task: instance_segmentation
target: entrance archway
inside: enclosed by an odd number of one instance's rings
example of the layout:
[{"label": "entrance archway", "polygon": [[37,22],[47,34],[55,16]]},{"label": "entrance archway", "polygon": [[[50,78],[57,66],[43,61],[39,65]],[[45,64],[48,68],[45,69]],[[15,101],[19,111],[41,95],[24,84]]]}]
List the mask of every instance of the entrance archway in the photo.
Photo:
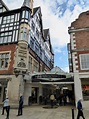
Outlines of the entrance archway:
[{"label": "entrance archway", "polygon": [[[46,90],[45,91],[45,95],[44,95],[44,91],[43,93],[43,97],[45,97],[46,94],[47,96],[49,91],[50,92],[54,92],[54,93],[57,98],[58,96],[59,98],[58,91],[60,95],[61,91],[62,91],[63,95],[66,95],[69,99],[68,100],[69,104],[73,104],[74,106],[75,102],[74,96],[75,98],[74,93],[74,80],[72,76],[65,73],[65,74],[62,73],[58,74],[60,73],[54,74],[56,73],[50,73],[48,72],[44,74],[43,72],[43,74],[41,73],[36,74],[32,76],[32,82],[35,83],[33,82],[37,83],[41,83],[40,84],[44,86],[42,87],[47,87],[47,93]],[[55,88],[51,88],[50,89],[51,86]],[[49,86],[49,89],[48,88]],[[51,91],[50,90],[51,89]]]}]

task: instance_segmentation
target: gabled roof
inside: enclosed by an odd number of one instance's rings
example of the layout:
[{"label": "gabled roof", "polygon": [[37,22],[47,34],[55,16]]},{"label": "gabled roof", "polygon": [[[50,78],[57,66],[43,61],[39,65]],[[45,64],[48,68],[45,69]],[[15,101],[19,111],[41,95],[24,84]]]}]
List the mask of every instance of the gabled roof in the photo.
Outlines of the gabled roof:
[{"label": "gabled roof", "polygon": [[30,7],[30,0],[24,0],[23,5],[23,6]]},{"label": "gabled roof", "polygon": [[39,82],[43,84],[54,84],[52,83],[57,84],[73,84],[74,82],[73,76],[70,74],[65,72],[60,68],[56,66],[57,67],[54,67],[51,71],[47,72],[37,72],[36,74],[36,71],[33,75],[32,73],[32,82]]},{"label": "gabled roof", "polygon": [[65,73],[62,69],[57,66],[55,66],[52,70],[51,68],[51,72],[56,73],[56,74],[59,73]]},{"label": "gabled roof", "polygon": [[0,1],[0,3],[5,7],[8,12],[9,10],[5,3],[1,0]]},{"label": "gabled roof", "polygon": [[41,26],[42,38],[43,36],[43,27],[42,18],[41,7],[35,7],[37,8],[33,8],[33,18],[38,11],[39,9],[39,15],[38,13],[40,20],[39,21],[41,25],[40,28]]},{"label": "gabled roof", "polygon": [[33,8],[33,16],[35,14],[40,7],[35,7],[37,8]]},{"label": "gabled roof", "polygon": [[69,78],[73,76],[71,74],[64,71],[60,68],[61,67],[56,66],[52,69],[51,70],[50,72],[56,74],[61,74],[66,76],[66,78]]},{"label": "gabled roof", "polygon": [[49,36],[49,40],[50,50],[53,55],[54,53],[53,52],[52,45],[50,39],[49,29],[44,29],[43,32],[44,38],[46,42],[48,34]]},{"label": "gabled roof", "polygon": [[[42,34],[44,41],[44,43],[47,39],[48,34],[49,36],[49,40],[50,50],[52,53],[53,54],[54,54],[53,51],[50,40],[49,29],[43,29],[42,19],[40,15],[40,17],[41,29]],[[35,7],[37,8],[33,8],[33,18],[34,16],[39,9],[40,9],[40,13],[41,12],[41,8],[39,7]]]},{"label": "gabled roof", "polygon": [[43,32],[45,40],[47,39],[47,34],[48,36],[49,29],[44,29]]}]

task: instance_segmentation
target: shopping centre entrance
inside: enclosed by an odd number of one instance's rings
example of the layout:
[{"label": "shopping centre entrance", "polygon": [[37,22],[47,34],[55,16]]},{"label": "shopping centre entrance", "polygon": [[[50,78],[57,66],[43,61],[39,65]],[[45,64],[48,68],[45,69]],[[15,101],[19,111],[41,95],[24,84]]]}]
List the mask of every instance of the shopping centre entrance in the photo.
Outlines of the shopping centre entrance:
[{"label": "shopping centre entrance", "polygon": [[[74,97],[75,97],[74,94],[74,83],[73,76],[72,76],[68,73],[63,72],[61,69],[56,69],[56,72],[54,71],[42,73],[36,73],[32,75],[32,81],[33,85],[35,83],[39,84],[38,83],[40,84],[42,88],[41,95],[39,93],[39,86],[37,89],[32,87],[32,91],[34,91],[36,93],[35,96],[39,96],[39,97],[35,97],[36,101],[35,99],[35,102],[38,102],[37,99],[39,98],[39,104],[41,99],[41,102],[43,99],[44,103],[48,103],[44,101],[46,101],[46,99],[49,103],[49,98],[52,92],[55,96],[55,97],[57,101],[59,97],[60,99],[60,95],[63,96],[65,95],[67,99],[68,104],[73,104],[73,106],[75,102]],[[57,66],[56,68],[58,68]]]}]

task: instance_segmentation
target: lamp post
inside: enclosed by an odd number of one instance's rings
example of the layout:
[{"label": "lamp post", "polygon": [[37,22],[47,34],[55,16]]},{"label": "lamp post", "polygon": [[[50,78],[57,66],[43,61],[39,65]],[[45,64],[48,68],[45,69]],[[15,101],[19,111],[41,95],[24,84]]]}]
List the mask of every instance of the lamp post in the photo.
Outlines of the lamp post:
[{"label": "lamp post", "polygon": [[72,119],[74,119],[74,109],[72,107]]}]

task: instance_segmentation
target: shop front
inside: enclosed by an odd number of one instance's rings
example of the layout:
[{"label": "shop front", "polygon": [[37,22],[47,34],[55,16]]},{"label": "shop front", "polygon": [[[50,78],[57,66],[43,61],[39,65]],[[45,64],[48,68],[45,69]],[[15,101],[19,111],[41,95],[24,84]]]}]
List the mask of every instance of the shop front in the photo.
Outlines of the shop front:
[{"label": "shop front", "polygon": [[82,90],[83,100],[85,101],[89,101],[89,79],[87,78],[85,79],[81,79]]}]

